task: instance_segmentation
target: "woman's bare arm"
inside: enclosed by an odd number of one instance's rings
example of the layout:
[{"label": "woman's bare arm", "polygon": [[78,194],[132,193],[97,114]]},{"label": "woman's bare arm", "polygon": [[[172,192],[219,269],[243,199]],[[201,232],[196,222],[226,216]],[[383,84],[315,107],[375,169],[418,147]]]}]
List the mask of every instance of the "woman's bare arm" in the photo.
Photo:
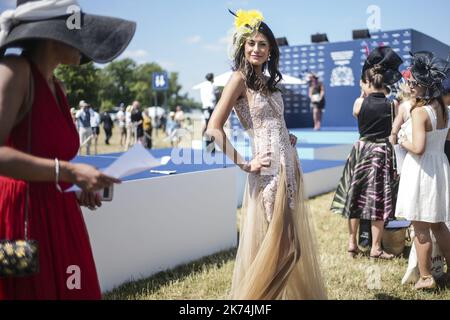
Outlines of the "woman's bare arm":
[{"label": "woman's bare arm", "polygon": [[363,98],[359,98],[355,101],[353,109],[353,116],[357,119],[361,110],[362,104],[364,100]]},{"label": "woman's bare arm", "polygon": [[324,98],[325,94],[325,87],[323,83],[321,85],[320,96],[320,100],[322,100]]},{"label": "woman's bare arm", "polygon": [[418,108],[413,111],[411,115],[412,119],[413,132],[412,133],[412,142],[408,141],[408,140],[401,142],[401,146],[411,153],[418,155],[423,155],[425,151],[426,145],[426,126],[428,118],[427,112],[422,108]]},{"label": "woman's bare arm", "polygon": [[227,138],[224,130],[224,126],[233,108],[241,96],[247,99],[245,83],[242,76],[239,72],[234,72],[229,82],[225,88],[210,120],[206,133],[208,136],[213,138],[215,143],[220,147],[227,156],[230,159],[243,170],[249,172],[258,172],[261,168],[270,166],[270,160],[266,154],[263,158],[253,160],[249,163],[240,155]]},{"label": "woman's bare arm", "polygon": [[240,73],[234,72],[229,82],[223,92],[221,98],[216,106],[209,122],[206,134],[214,139],[214,141],[233,162],[242,168],[246,161],[242,157],[234,148],[227,137],[223,128],[233,108],[240,97],[246,97],[246,90],[245,83]]},{"label": "woman's bare arm", "polygon": [[[29,84],[30,70],[28,63],[22,58],[18,57],[8,57],[0,60],[0,175],[16,179],[31,181],[55,181],[55,161],[50,159],[38,158],[5,146],[6,140],[10,133],[13,127],[19,111],[24,103]],[[86,165],[74,165],[67,162],[61,161],[61,173],[60,180],[65,182],[77,184],[84,190],[93,191],[106,187],[113,183],[120,182],[116,179],[105,176],[94,168]]]},{"label": "woman's bare arm", "polygon": [[401,104],[400,107],[398,109],[397,115],[394,120],[392,127],[391,135],[390,140],[392,144],[397,144],[397,137],[401,127],[403,125],[404,121],[404,112],[405,114],[404,106],[403,108]]}]

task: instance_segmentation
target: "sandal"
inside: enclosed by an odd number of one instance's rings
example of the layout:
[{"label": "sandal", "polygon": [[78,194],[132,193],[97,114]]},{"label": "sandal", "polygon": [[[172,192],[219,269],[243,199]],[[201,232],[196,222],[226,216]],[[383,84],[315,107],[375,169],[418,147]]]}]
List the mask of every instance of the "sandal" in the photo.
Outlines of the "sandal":
[{"label": "sandal", "polygon": [[387,260],[393,260],[395,257],[395,255],[386,253],[383,249],[379,254],[374,256],[372,255],[370,255],[371,260],[372,259]]},{"label": "sandal", "polygon": [[417,282],[414,287],[417,290],[431,290],[436,289],[436,283],[433,276],[431,275],[427,276],[421,277],[420,278]]},{"label": "sandal", "polygon": [[357,247],[351,250],[349,248],[348,252],[350,257],[353,258],[357,258],[355,257],[362,254],[362,251]]}]

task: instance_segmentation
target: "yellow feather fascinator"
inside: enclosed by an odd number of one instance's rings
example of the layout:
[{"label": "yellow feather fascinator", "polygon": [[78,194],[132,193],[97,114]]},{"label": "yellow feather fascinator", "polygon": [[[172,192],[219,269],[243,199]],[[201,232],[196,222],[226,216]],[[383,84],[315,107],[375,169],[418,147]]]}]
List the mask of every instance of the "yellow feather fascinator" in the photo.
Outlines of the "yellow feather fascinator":
[{"label": "yellow feather fascinator", "polygon": [[242,10],[238,10],[236,14],[235,23],[235,25],[236,29],[247,28],[253,30],[263,21],[264,21],[264,18],[261,12],[257,10],[252,10],[246,11]]},{"label": "yellow feather fascinator", "polygon": [[240,47],[244,44],[246,38],[258,30],[261,24],[264,20],[264,16],[260,11],[256,10],[249,10],[247,11],[243,10],[239,10],[235,13],[229,9],[229,11],[234,17],[235,15],[235,19],[234,26],[235,24],[235,29],[232,36],[233,40],[231,42],[232,44],[229,51],[230,55],[230,58],[233,58],[238,51]]}]

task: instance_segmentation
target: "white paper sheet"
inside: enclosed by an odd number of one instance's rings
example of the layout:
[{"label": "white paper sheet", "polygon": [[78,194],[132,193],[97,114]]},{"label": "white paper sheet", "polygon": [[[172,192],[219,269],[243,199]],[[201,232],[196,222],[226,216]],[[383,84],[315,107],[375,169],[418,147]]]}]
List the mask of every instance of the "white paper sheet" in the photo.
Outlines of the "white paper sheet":
[{"label": "white paper sheet", "polygon": [[[171,158],[167,156],[160,159],[154,157],[140,144],[135,144],[130,150],[123,154],[108,167],[101,170],[104,174],[119,179],[160,166],[165,165],[169,162]],[[80,187],[74,186],[69,189],[65,192],[75,192],[80,190]]]},{"label": "white paper sheet", "polygon": [[176,173],[176,170],[170,171],[153,170],[152,170],[150,170],[150,173],[156,174],[167,175],[171,175]]}]

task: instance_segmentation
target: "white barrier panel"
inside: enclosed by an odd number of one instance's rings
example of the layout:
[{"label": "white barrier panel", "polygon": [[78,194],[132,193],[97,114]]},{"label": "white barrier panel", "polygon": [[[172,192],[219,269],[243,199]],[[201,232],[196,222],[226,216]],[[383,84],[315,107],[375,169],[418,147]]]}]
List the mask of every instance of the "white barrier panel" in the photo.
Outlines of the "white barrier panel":
[{"label": "white barrier panel", "polygon": [[[303,174],[305,186],[305,195],[309,198],[315,197],[329,192],[335,191],[338,185],[344,169],[344,165],[340,165],[334,167],[326,168],[318,170]],[[247,180],[247,175],[241,171],[236,173],[237,187],[237,207],[240,208],[242,207],[244,191]]]},{"label": "white barrier panel", "polygon": [[344,165],[333,167],[311,172],[304,175],[305,193],[309,199],[310,198],[330,192],[335,191],[338,185],[342,175],[344,169]]},{"label": "white barrier panel", "polygon": [[212,254],[235,247],[237,243],[236,208],[236,167],[125,182],[121,185],[115,186],[113,203],[105,203],[94,214],[85,208],[83,211],[90,238],[96,264],[102,292],[108,291],[130,280],[141,279]]},{"label": "white barrier panel", "polygon": [[315,144],[314,147],[308,147],[308,145],[304,145],[297,148],[299,156],[303,160],[322,160],[343,161],[347,160],[348,156],[352,152],[353,145],[349,144],[345,145],[337,145],[325,147],[318,147]]}]

